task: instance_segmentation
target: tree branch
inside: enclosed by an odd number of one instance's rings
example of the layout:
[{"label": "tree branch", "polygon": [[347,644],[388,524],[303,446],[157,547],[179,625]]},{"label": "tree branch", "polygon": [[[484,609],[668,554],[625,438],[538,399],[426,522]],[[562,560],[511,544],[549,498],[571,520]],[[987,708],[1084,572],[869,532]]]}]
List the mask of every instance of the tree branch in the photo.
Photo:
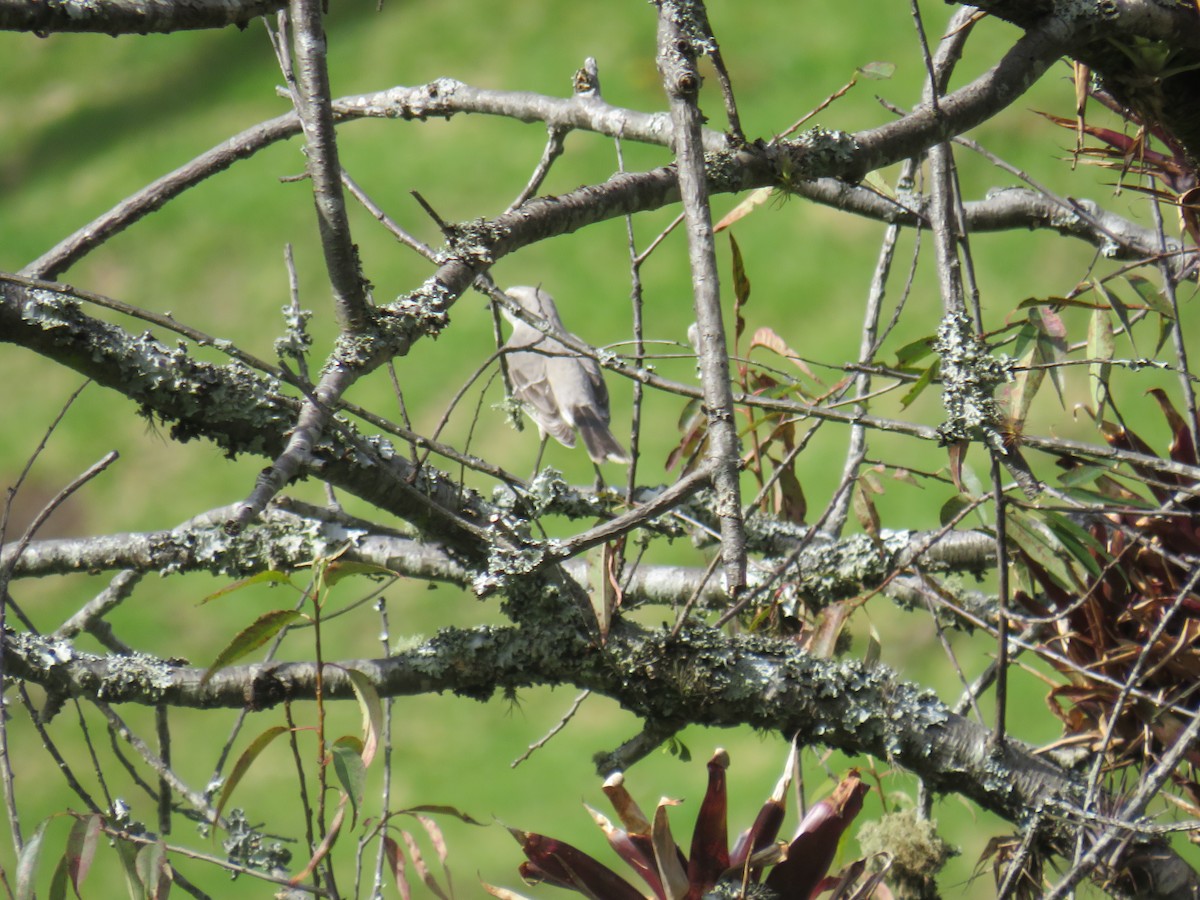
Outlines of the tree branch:
[{"label": "tree branch", "polygon": [[[794,736],[802,744],[824,744],[851,754],[868,754],[895,762],[921,777],[933,790],[961,794],[1016,824],[1034,808],[1062,814],[1049,819],[1044,843],[1060,851],[1070,832],[1068,817],[1083,792],[1079,778],[1015,741],[989,749],[987,729],[951,712],[933,694],[897,679],[886,667],[814,658],[790,642],[751,637],[729,637],[706,627],[686,628],[676,637],[620,621],[602,645],[548,638],[544,631],[506,628],[448,629],[420,646],[383,659],[346,660],[325,666],[322,689],[327,698],[350,699],[355,695],[348,670],[365,674],[383,697],[450,691],[481,700],[500,690],[565,683],[611,697],[649,722],[677,720],[722,727],[746,725]],[[170,665],[144,656],[130,659],[99,658],[35,635],[17,634],[5,636],[12,674],[60,691],[88,696],[102,690],[107,702],[163,703],[192,707],[265,708],[287,700],[311,699],[315,692],[316,670],[309,662],[255,665],[222,669],[201,687],[202,669]],[[1159,869],[1190,872],[1165,844],[1155,843],[1155,851],[1134,857],[1144,884],[1157,885]],[[1172,896],[1151,889],[1145,897]],[[1199,883],[1191,871],[1191,888]]]},{"label": "tree branch", "polygon": [[735,600],[746,585],[746,541],[742,519],[740,485],[740,445],[731,392],[728,351],[726,346],[704,156],[701,141],[701,115],[697,103],[701,79],[696,63],[704,37],[687,31],[701,28],[703,4],[689,6],[663,0],[658,5],[657,61],[671,110],[679,187],[684,209],[698,338],[699,365],[708,433],[708,461],[711,466],[721,537],[721,553],[726,589]]},{"label": "tree branch", "polygon": [[275,12],[286,5],[286,0],[190,0],[186,4],[170,0],[56,0],[52,2],[30,2],[26,0],[0,0],[0,30],[23,31],[44,34],[59,32],[90,32],[114,35],[160,33],[197,29],[222,28],[231,25],[243,28],[254,18]]}]

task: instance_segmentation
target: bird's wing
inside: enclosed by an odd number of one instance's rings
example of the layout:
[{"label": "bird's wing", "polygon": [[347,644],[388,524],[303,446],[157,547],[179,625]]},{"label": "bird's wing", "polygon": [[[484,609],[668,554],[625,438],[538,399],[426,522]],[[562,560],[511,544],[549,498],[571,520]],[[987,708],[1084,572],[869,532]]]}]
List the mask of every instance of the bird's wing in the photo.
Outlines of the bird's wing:
[{"label": "bird's wing", "polygon": [[[610,421],[610,402],[606,384],[600,367],[595,360],[584,356],[575,357],[585,374],[591,390],[591,397],[598,417],[606,424]],[[569,337],[578,342],[585,343],[577,336],[570,333]]]},{"label": "bird's wing", "polygon": [[540,353],[520,351],[507,354],[508,366],[514,397],[523,403],[542,434],[549,434],[565,446],[573,448],[577,439],[571,426],[562,416],[547,374],[546,357]]}]

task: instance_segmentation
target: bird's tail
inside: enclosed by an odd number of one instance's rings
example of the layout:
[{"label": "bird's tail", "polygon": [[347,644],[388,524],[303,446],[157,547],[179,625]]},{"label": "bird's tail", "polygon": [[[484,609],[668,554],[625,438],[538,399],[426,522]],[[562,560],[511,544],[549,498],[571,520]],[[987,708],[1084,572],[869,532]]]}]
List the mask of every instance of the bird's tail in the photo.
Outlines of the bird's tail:
[{"label": "bird's tail", "polygon": [[575,424],[592,461],[597,464],[606,461],[628,464],[631,458],[612,433],[608,425],[591,409],[575,408],[574,413]]}]

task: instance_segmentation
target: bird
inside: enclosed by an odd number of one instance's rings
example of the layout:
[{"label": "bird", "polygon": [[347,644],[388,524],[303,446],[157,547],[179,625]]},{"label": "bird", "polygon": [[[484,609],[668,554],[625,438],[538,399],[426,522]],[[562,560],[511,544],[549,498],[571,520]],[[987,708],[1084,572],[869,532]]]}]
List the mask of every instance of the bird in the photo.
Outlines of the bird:
[{"label": "bird", "polygon": [[567,332],[551,295],[540,287],[516,286],[506,290],[507,296],[526,312],[546,323],[547,331],[543,332],[518,317],[501,304],[501,312],[512,326],[512,334],[503,347],[514,397],[520,401],[537,426],[541,440],[538,465],[548,434],[570,449],[575,446],[577,432],[595,466],[606,461],[627,464],[631,459],[609,427],[610,413],[608,392],[599,367],[595,360],[580,355],[555,338],[555,334],[579,341],[577,337]]}]

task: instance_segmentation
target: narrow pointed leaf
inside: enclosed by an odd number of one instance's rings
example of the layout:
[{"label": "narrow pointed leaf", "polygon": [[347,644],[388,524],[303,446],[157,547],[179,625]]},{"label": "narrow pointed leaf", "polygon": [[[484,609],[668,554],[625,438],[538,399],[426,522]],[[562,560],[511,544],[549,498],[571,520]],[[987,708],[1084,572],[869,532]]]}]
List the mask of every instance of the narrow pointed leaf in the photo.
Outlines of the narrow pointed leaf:
[{"label": "narrow pointed leaf", "polygon": [[771,794],[763,805],[750,829],[742,835],[730,857],[730,866],[740,870],[745,864],[748,857],[762,850],[775,842],[786,813],[787,797],[798,759],[798,748],[793,741],[786,761],[783,772]]},{"label": "narrow pointed leaf", "polygon": [[1196,449],[1193,443],[1191,432],[1185,419],[1175,408],[1165,391],[1160,388],[1154,388],[1149,391],[1159,405],[1171,431],[1172,439],[1169,449],[1170,456],[1174,461],[1192,465],[1197,463]]},{"label": "narrow pointed leaf", "polygon": [[726,774],[729,764],[729,755],[724,749],[717,749],[708,764],[708,785],[698,814],[690,848],[688,864],[689,899],[697,900],[703,892],[713,885],[730,864],[727,830],[727,793]]},{"label": "narrow pointed leaf", "polygon": [[378,692],[368,676],[356,669],[345,669],[358,702],[362,719],[363,736],[362,745],[362,761],[364,766],[369,766],[376,754],[379,745],[383,719],[383,706]]},{"label": "narrow pointed leaf", "polygon": [[660,877],[665,888],[667,900],[681,900],[688,894],[688,879],[685,867],[686,863],[680,859],[680,851],[671,833],[667,809],[678,802],[663,798],[657,807],[652,826],[651,835]]},{"label": "narrow pointed leaf", "polygon": [[888,80],[895,74],[896,66],[894,63],[883,61],[874,61],[865,64],[857,69],[856,71],[866,78],[873,80]]},{"label": "narrow pointed leaf", "polygon": [[302,617],[302,613],[295,609],[281,609],[265,613],[237,635],[218,656],[212,665],[206,670],[201,679],[202,686],[208,682],[214,674],[266,643],[283,629]]},{"label": "narrow pointed leaf", "polygon": [[601,829],[612,848],[622,860],[637,872],[649,886],[656,897],[661,896],[663,891],[648,833],[635,837],[623,829],[615,827],[609,819],[597,810],[585,803],[585,807],[597,825]]},{"label": "narrow pointed leaf", "polygon": [[896,367],[903,369],[909,368],[918,362],[934,353],[933,344],[935,340],[933,336],[925,336],[902,347],[896,351]]},{"label": "narrow pointed leaf", "polygon": [[520,894],[505,888],[494,886],[481,881],[481,885],[487,893],[502,900],[533,900],[526,895]]},{"label": "narrow pointed leaf", "polygon": [[1146,306],[1166,319],[1174,320],[1174,312],[1168,300],[1159,289],[1154,286],[1152,282],[1143,276],[1135,274],[1128,274],[1123,276],[1144,302]]},{"label": "narrow pointed leaf", "polygon": [[1096,360],[1088,365],[1089,383],[1095,416],[1102,417],[1108,397],[1108,388],[1111,366],[1107,361],[1112,359],[1115,352],[1115,344],[1111,321],[1108,310],[1095,309],[1089,321],[1086,352],[1089,359]]},{"label": "narrow pointed leaf", "polygon": [[389,835],[384,834],[383,843],[385,856],[396,883],[402,900],[411,900],[411,888],[408,882],[404,857],[398,843]]},{"label": "narrow pointed leaf", "polygon": [[738,245],[731,232],[729,237],[732,259],[731,263],[734,294],[735,345],[745,330],[745,322],[741,311],[748,301],[750,294],[750,283],[745,271],[743,260]]},{"label": "narrow pointed leaf", "polygon": [[301,871],[290,879],[289,884],[295,886],[308,879],[314,869],[328,854],[336,842],[343,824],[347,799],[343,794],[339,800],[337,809],[325,836],[310,859]]},{"label": "narrow pointed leaf", "polygon": [[156,841],[142,847],[137,853],[135,865],[138,878],[144,890],[147,900],[156,900],[165,896],[169,891],[169,884],[165,877],[166,852],[164,847],[161,843]]},{"label": "narrow pointed leaf", "polygon": [[55,869],[48,892],[48,900],[66,900],[69,881],[68,869],[69,865],[67,855],[60,857]]},{"label": "narrow pointed leaf", "polygon": [[45,832],[50,820],[46,819],[40,822],[21,850],[17,863],[15,900],[32,900],[35,890],[36,872],[44,840]]},{"label": "narrow pointed leaf", "polygon": [[97,813],[75,820],[68,838],[66,851],[67,869],[75,895],[80,898],[80,888],[84,881],[93,861],[102,819]]},{"label": "narrow pointed leaf", "polygon": [[861,810],[864,796],[868,789],[854,770],[837,786],[831,796],[813,805],[802,822],[797,836],[789,846],[786,860],[774,867],[765,884],[786,897],[809,898],[825,877],[834,858],[841,835]]},{"label": "narrow pointed leaf", "polygon": [[1117,316],[1134,351],[1135,355],[1139,355],[1133,335],[1132,328],[1126,305],[1098,279],[1092,279],[1092,285],[1095,290],[1109,305]]},{"label": "narrow pointed leaf", "polygon": [[770,350],[795,365],[801,372],[814,381],[820,383],[820,380],[801,357],[798,352],[791,348],[772,328],[764,326],[757,329],[752,338],[748,351],[759,347]]},{"label": "narrow pointed leaf", "polygon": [[916,400],[933,381],[940,370],[940,360],[936,360],[925,369],[901,399],[901,408],[906,409]]},{"label": "narrow pointed leaf", "polygon": [[291,584],[290,578],[286,573],[275,570],[268,570],[231,583],[206,596],[200,602],[200,606],[244,588],[258,584]]},{"label": "narrow pointed leaf", "polygon": [[564,842],[531,832],[525,832],[509,828],[510,832],[518,842],[529,861],[522,870],[559,886],[572,888],[615,900],[644,900],[640,892],[622,878],[587,854]]},{"label": "narrow pointed leaf", "polygon": [[730,227],[770,199],[775,189],[771,187],[764,187],[752,191],[745,199],[740,202],[715,225],[713,229],[714,233],[718,233],[723,230]]},{"label": "narrow pointed leaf", "polygon": [[366,769],[362,757],[362,741],[354,736],[342,736],[335,740],[330,749],[333,769],[340,785],[348,797],[352,813],[351,828],[357,823],[357,815],[362,799],[366,778]]},{"label": "narrow pointed leaf", "polygon": [[1069,552],[1062,542],[1040,518],[1014,505],[1010,505],[1006,508],[1009,537],[1032,561],[1045,570],[1061,588],[1069,592],[1079,591],[1082,586],[1077,574],[1071,565]]},{"label": "narrow pointed leaf", "polygon": [[334,587],[341,579],[355,575],[382,576],[390,578],[401,578],[400,573],[386,567],[370,563],[355,561],[344,561],[338,560],[331,563],[323,569],[324,584],[328,587]]},{"label": "narrow pointed leaf", "polygon": [[651,825],[649,818],[644,813],[625,787],[623,774],[619,772],[610,776],[605,781],[602,788],[617,814],[626,831],[632,833],[650,835]]},{"label": "narrow pointed leaf", "polygon": [[454,894],[450,869],[448,863],[449,854],[448,847],[443,834],[437,824],[431,818],[421,815],[415,817],[425,830],[428,837],[437,854],[446,880],[448,892],[452,898]]},{"label": "narrow pointed leaf", "polygon": [[448,896],[437,882],[425,861],[415,840],[409,831],[403,831],[401,835],[405,843],[409,856],[418,875],[429,891],[441,900],[449,900]]},{"label": "narrow pointed leaf", "polygon": [[[253,740],[243,753],[237,759],[222,789],[214,810],[213,824],[220,820],[221,813],[234,791],[253,763],[262,752],[275,738],[290,731],[287,726],[277,725],[269,728]],[[213,828],[213,840],[216,840],[216,829]]]},{"label": "narrow pointed leaf", "polygon": [[127,892],[131,900],[143,900],[144,892],[137,875],[136,863],[137,853],[137,847],[128,841],[118,839],[113,845],[121,865]]}]

